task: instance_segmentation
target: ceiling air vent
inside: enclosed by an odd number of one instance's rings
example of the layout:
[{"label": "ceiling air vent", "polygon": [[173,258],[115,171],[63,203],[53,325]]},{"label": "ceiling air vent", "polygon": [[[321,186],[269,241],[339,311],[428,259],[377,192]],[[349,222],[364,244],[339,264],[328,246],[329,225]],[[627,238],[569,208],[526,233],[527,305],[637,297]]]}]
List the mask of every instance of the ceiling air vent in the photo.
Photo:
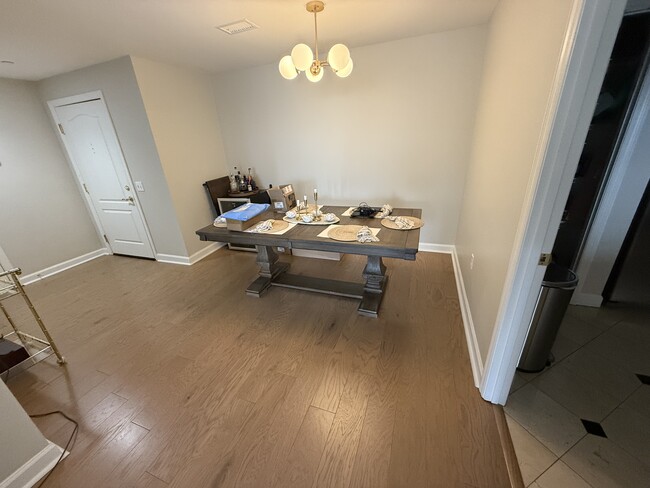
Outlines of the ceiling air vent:
[{"label": "ceiling air vent", "polygon": [[218,26],[218,29],[230,35],[238,34],[249,31],[254,30],[260,27],[247,19],[243,19],[226,25]]}]

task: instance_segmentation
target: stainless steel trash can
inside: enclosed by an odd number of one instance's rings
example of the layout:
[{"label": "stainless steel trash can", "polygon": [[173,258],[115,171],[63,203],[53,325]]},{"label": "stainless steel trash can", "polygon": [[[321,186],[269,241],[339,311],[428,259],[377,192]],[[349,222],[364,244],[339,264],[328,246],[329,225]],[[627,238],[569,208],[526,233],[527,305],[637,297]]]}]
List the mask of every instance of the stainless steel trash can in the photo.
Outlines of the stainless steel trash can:
[{"label": "stainless steel trash can", "polygon": [[548,363],[552,347],[555,341],[557,333],[579,279],[574,272],[562,266],[552,263],[547,268],[534,312],[526,341],[518,366],[519,370],[525,372],[541,372]]}]

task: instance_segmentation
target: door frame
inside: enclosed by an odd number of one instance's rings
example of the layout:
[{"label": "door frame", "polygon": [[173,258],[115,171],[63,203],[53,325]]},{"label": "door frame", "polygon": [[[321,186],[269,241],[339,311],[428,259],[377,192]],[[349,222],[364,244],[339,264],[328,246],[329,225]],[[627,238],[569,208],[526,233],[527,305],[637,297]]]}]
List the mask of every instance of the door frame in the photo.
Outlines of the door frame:
[{"label": "door frame", "polygon": [[[61,123],[56,112],[57,107],[82,103],[92,101],[99,101],[105,109],[114,132],[119,150],[119,162],[125,171],[130,187],[135,189],[131,175],[112,119],[101,90],[94,91],[46,101],[55,125],[55,131],[64,148],[64,152],[73,172],[77,186],[90,213],[97,232],[100,239],[108,250],[110,254],[114,254],[110,244],[105,238],[105,231],[100,220],[89,193],[84,190],[81,174],[73,157],[67,141],[61,132],[60,125]],[[134,200],[135,204],[138,210],[144,226],[146,238],[152,250],[154,258],[157,254],[145,215],[139,200],[138,192],[133,190]]]},{"label": "door frame", "polygon": [[479,389],[483,398],[493,403],[505,404],[526,337],[546,267],[538,265],[541,252],[551,252],[581,152],[625,7],[625,2],[620,0],[575,0],[549,100],[512,252],[494,331]]}]

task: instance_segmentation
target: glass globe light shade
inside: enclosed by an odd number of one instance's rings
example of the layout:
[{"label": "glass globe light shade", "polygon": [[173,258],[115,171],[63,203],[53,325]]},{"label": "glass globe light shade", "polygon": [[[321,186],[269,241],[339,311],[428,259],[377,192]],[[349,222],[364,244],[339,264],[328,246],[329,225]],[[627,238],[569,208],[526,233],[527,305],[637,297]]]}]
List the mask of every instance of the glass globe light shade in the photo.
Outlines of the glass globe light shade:
[{"label": "glass globe light shade", "polygon": [[353,68],[353,60],[350,58],[347,66],[341,70],[339,70],[335,72],[337,76],[344,78],[348,76],[352,72]]},{"label": "glass globe light shade", "polygon": [[323,76],[324,70],[321,66],[318,72],[318,73],[314,75],[310,70],[306,70],[305,74],[308,80],[312,82],[317,82],[321,80]]},{"label": "glass globe light shade", "polygon": [[329,51],[327,58],[327,61],[334,71],[338,71],[346,67],[350,59],[350,53],[348,48],[343,44],[335,44]]},{"label": "glass globe light shade", "polygon": [[290,80],[295,78],[298,74],[290,55],[286,55],[280,60],[279,65],[279,71],[283,78]]},{"label": "glass globe light shade", "polygon": [[302,43],[295,45],[291,52],[291,58],[296,69],[300,71],[307,71],[310,67],[313,61],[313,53],[311,49],[308,45]]}]

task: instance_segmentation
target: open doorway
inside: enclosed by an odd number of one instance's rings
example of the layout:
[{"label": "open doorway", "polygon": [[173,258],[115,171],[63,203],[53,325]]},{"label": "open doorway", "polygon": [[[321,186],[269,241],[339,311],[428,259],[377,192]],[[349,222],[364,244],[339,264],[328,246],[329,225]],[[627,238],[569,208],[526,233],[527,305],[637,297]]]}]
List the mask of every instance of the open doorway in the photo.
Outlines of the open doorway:
[{"label": "open doorway", "polygon": [[[647,486],[650,479],[650,447],[646,441],[650,436],[650,312],[650,294],[643,294],[638,282],[650,283],[648,276],[637,272],[647,259],[647,244],[650,240],[650,216],[648,210],[648,173],[650,161],[645,145],[650,139],[650,81],[647,73],[650,54],[650,12],[624,17],[617,40],[553,250],[553,257],[564,266],[576,268],[582,284],[560,327],[553,349],[555,360],[547,369],[535,374],[517,373],[506,406],[510,428],[526,485],[552,486]],[[646,172],[633,172],[635,165]],[[627,209],[627,217],[623,218],[622,208]]]},{"label": "open doorway", "polygon": [[552,251],[554,262],[570,268],[575,269],[580,258],[608,180],[614,166],[637,102],[648,63],[648,40],[650,28],[650,13],[624,16],[614,47],[578,165]]}]

